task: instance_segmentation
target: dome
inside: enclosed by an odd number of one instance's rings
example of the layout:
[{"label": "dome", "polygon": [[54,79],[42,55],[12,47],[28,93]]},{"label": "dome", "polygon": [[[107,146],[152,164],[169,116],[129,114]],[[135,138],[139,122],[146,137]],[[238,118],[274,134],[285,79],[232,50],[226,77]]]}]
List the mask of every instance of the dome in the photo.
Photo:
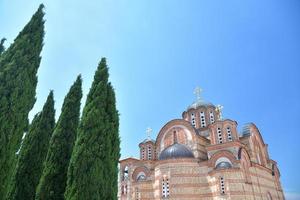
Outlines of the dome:
[{"label": "dome", "polygon": [[159,160],[173,159],[180,158],[194,158],[194,156],[192,152],[184,145],[182,144],[174,143],[174,144],[168,147],[162,151],[159,157]]},{"label": "dome", "polygon": [[146,139],[141,142],[144,143],[151,141],[149,142],[155,143],[155,140],[151,139]]},{"label": "dome", "polygon": [[223,169],[230,168],[233,166],[228,162],[225,161],[218,163],[216,167],[216,169]]},{"label": "dome", "polygon": [[187,110],[191,109],[191,108],[195,109],[201,106],[214,106],[212,103],[204,101],[205,100],[200,100],[196,101],[187,108]]}]

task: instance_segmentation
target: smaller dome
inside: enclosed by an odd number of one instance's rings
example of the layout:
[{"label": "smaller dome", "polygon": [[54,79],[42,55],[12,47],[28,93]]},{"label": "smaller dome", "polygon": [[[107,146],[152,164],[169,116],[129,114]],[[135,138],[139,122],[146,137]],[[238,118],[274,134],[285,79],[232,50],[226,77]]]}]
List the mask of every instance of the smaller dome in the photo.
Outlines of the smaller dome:
[{"label": "smaller dome", "polygon": [[228,162],[225,161],[218,163],[216,167],[216,169],[225,169],[230,168],[233,166]]},{"label": "smaller dome", "polygon": [[173,159],[180,158],[194,158],[194,156],[192,152],[184,145],[182,144],[174,143],[174,144],[168,147],[162,151],[159,157],[159,160]]},{"label": "smaller dome", "polygon": [[150,141],[154,143],[155,143],[155,140],[151,139],[146,139],[141,143],[145,143]]}]

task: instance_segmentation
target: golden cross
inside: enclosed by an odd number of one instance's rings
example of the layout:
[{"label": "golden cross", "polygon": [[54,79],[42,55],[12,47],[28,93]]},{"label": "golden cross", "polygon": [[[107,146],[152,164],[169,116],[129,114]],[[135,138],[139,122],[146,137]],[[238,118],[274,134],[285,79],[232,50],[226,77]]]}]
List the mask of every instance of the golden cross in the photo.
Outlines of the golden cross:
[{"label": "golden cross", "polygon": [[221,105],[217,105],[215,110],[217,110],[215,111],[219,114],[218,115],[219,120],[222,120],[223,116],[222,115],[222,109],[225,108]]}]

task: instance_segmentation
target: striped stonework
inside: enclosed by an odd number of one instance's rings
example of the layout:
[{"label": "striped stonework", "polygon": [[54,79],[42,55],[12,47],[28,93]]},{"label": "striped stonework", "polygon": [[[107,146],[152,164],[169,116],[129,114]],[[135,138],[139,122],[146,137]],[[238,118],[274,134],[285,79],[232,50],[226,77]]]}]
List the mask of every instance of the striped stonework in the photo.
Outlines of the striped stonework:
[{"label": "striped stonework", "polygon": [[[175,200],[218,200],[222,199],[239,200],[252,200],[256,199],[269,200],[284,200],[284,196],[280,182],[280,173],[276,162],[270,159],[268,154],[267,147],[257,127],[252,123],[246,125],[240,134],[237,130],[237,122],[227,119],[221,119],[219,111],[215,106],[210,103],[206,103],[201,100],[201,102],[196,102],[183,113],[183,119],[176,119],[172,120],[162,127],[157,136],[156,140],[152,140],[148,139],[139,144],[140,150],[140,159],[132,158],[122,159],[120,163],[119,200],[162,200],[166,199]],[[170,155],[165,155],[160,160],[160,155],[164,150],[174,144]],[[185,152],[176,152],[184,150],[192,153],[193,157]]]}]

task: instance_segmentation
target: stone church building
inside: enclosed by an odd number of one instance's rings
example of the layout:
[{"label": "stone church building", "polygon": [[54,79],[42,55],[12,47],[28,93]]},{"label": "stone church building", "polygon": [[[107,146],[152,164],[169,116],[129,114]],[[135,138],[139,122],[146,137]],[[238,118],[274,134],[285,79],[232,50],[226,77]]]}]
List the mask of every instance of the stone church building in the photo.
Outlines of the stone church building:
[{"label": "stone church building", "polygon": [[159,200],[163,199],[182,200],[215,200],[219,199],[254,200],[283,200],[284,196],[280,181],[280,173],[276,162],[269,157],[268,150],[268,145],[265,143],[259,130],[254,123],[250,123],[244,126],[242,132],[238,132],[237,127],[237,122],[230,119],[222,119],[221,108],[203,100],[200,96],[200,88],[195,90],[198,99],[182,113],[182,119],[174,119],[165,124],[159,132],[155,140],[151,140],[150,137],[139,144],[140,154],[140,158],[127,158],[120,161],[119,200]]}]

